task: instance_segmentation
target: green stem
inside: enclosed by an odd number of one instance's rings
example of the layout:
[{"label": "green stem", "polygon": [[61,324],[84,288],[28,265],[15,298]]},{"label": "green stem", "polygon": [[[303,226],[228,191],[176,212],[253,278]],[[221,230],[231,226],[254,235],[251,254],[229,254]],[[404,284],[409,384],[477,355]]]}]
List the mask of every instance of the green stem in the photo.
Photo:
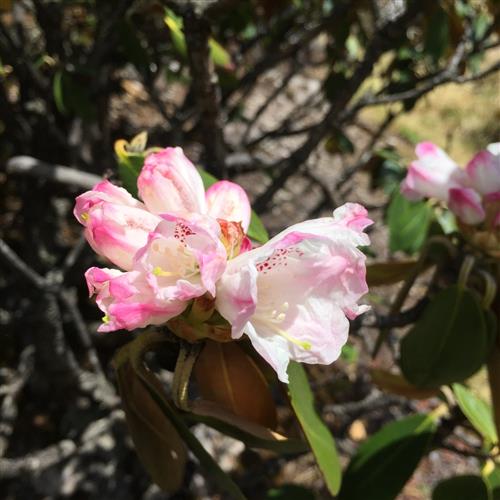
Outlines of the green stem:
[{"label": "green stem", "polygon": [[189,394],[188,389],[192,371],[195,362],[201,349],[201,344],[199,343],[192,344],[182,341],[181,341],[179,353],[175,368],[173,380],[173,394],[174,404],[180,409],[184,411],[190,411]]}]

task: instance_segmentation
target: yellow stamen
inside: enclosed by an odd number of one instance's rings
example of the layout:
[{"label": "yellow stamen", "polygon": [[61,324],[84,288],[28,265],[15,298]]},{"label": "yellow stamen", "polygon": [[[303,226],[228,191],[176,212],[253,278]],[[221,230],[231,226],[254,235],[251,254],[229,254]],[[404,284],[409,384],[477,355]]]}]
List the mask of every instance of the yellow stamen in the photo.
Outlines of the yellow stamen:
[{"label": "yellow stamen", "polygon": [[89,218],[89,214],[86,212],[85,212],[80,215],[80,216],[82,220],[86,222]]},{"label": "yellow stamen", "polygon": [[164,271],[160,266],[156,266],[152,271],[154,275],[164,277],[172,276],[176,274],[176,273]]},{"label": "yellow stamen", "polygon": [[102,321],[104,324],[108,324],[110,320],[110,318],[108,314],[107,314],[103,316]]},{"label": "yellow stamen", "polygon": [[281,335],[287,340],[296,345],[304,349],[305,350],[309,350],[312,348],[312,344],[309,342],[305,341],[301,341],[289,335],[288,333],[281,329],[276,327],[276,329],[279,333]]}]

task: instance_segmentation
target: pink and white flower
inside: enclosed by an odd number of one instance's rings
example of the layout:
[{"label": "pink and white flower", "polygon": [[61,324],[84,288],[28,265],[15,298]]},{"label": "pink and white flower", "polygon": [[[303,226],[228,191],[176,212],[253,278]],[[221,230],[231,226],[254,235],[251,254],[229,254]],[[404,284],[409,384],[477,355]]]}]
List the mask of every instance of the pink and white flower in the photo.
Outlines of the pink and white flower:
[{"label": "pink and white flower", "polygon": [[440,148],[429,142],[417,144],[416,153],[419,159],[410,165],[407,176],[401,185],[401,191],[409,200],[416,200],[426,197],[433,197],[448,203],[448,206],[464,224],[476,226],[483,223],[487,226],[486,230],[491,229],[491,211],[496,209],[496,202],[492,204],[491,200],[500,194],[500,143],[490,144],[487,149],[476,154],[463,169],[450,159]]},{"label": "pink and white flower", "polygon": [[133,266],[133,259],[136,252],[146,244],[149,232],[153,231],[161,220],[159,217],[141,208],[102,201],[94,205],[86,212],[79,215],[85,227],[84,235],[95,252],[109,259],[112,263],[125,270],[131,270]]},{"label": "pink and white flower", "polygon": [[147,278],[148,282],[157,296],[163,300],[170,300],[177,299],[185,301],[201,296],[208,292],[215,297],[215,284],[225,269],[227,257],[226,251],[220,239],[221,231],[217,221],[208,216],[193,214],[188,219],[169,214],[164,214],[161,221],[154,230],[149,234],[147,244],[137,252],[134,269],[141,271]]},{"label": "pink and white flower", "polygon": [[463,186],[465,175],[463,171],[444,151],[434,144],[430,142],[422,142],[417,145],[415,150],[418,160],[411,163],[406,177],[401,186],[401,192],[409,199],[416,201],[425,197],[435,198],[442,201],[447,201],[450,188]]},{"label": "pink and white flower", "polygon": [[481,203],[481,197],[477,192],[470,188],[451,188],[449,194],[449,207],[461,220],[467,224],[474,225],[478,224],[485,219],[485,212]]},{"label": "pink and white flower", "polygon": [[179,300],[159,300],[143,274],[137,271],[132,271],[123,273],[117,270],[93,267],[85,273],[90,296],[97,294],[96,303],[105,314],[103,318],[103,323],[97,331],[106,332],[122,329],[131,330],[151,325],[160,325],[181,314],[188,304]]},{"label": "pink and white flower", "polygon": [[358,205],[349,204],[336,210],[333,217],[310,221],[292,226],[261,247],[242,254],[228,262],[226,270],[217,285],[216,306],[221,315],[232,325],[232,337],[236,339],[246,334],[259,354],[275,369],[281,382],[288,382],[287,367],[290,359],[308,363],[328,364],[337,359],[347,339],[349,320],[366,310],[366,306],[358,306],[357,302],[368,291],[365,274],[365,255],[355,247],[368,243],[368,237],[362,231],[369,221],[363,208]]},{"label": "pink and white flower", "polygon": [[250,203],[244,190],[237,184],[227,181],[218,181],[208,188],[205,195],[209,215],[215,218],[233,222],[239,222],[246,234],[250,223],[251,213]]},{"label": "pink and white flower", "polygon": [[488,150],[484,150],[475,155],[466,166],[466,171],[470,185],[479,193],[482,195],[486,195],[497,192],[500,192],[500,151],[496,154]]}]

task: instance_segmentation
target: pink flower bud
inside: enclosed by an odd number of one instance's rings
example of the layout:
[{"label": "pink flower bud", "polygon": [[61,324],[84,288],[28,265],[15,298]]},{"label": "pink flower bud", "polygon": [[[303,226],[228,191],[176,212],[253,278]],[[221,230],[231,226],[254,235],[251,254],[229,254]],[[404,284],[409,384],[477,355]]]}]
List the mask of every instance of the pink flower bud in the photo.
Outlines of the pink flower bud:
[{"label": "pink flower bud", "polygon": [[208,215],[218,219],[223,219],[227,221],[240,223],[245,233],[247,232],[251,216],[251,209],[247,194],[239,185],[228,181],[219,181],[208,188],[205,195],[208,209]]},{"label": "pink flower bud", "polygon": [[179,213],[183,212],[202,213],[206,212],[205,194],[202,180],[196,168],[184,154],[180,147],[166,148],[159,152],[151,154],[147,157],[138,179],[138,186],[139,194],[149,211],[158,214],[172,212]]},{"label": "pink flower bud", "polygon": [[154,230],[161,219],[143,209],[134,207],[105,202],[101,202],[90,209],[84,218],[85,230],[85,237],[95,252],[105,257],[119,267],[125,270],[131,270],[134,256],[139,249],[146,244],[149,232]]}]

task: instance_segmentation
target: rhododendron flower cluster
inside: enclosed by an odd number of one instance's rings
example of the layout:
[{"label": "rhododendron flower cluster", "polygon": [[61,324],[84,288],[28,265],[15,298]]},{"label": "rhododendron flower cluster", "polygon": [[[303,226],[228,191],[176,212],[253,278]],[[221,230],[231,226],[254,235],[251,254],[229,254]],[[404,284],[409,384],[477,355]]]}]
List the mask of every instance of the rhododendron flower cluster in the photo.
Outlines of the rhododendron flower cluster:
[{"label": "rhododendron flower cluster", "polygon": [[[365,257],[357,247],[368,245],[369,239],[363,231],[371,222],[364,207],[349,203],[335,210],[333,216],[307,221],[290,227],[260,247],[254,248],[247,234],[251,216],[250,204],[244,189],[230,181],[218,181],[205,192],[199,172],[179,148],[166,148],[147,157],[137,182],[140,201],[131,196],[127,191],[105,180],[76,199],[75,216],[85,228],[84,234],[95,251],[120,269],[91,267],[86,273],[88,288],[104,315],[99,331],[130,330],[137,328],[168,323],[172,331],[192,341],[208,336],[227,341],[247,335],[256,351],[275,369],[280,380],[287,382],[287,366],[290,359],[308,363],[330,364],[338,357],[348,335],[349,321],[367,308],[357,303],[367,291]],[[219,334],[227,330],[227,339]],[[213,334],[213,324],[219,329]]]},{"label": "rhododendron flower cluster", "polygon": [[497,228],[500,224],[500,143],[490,144],[487,149],[476,154],[463,169],[442,150],[431,142],[424,142],[417,145],[416,152],[418,160],[411,163],[406,177],[401,186],[402,193],[411,200],[417,200],[427,197],[434,198],[446,202],[448,206],[462,222],[468,225],[478,225],[483,224],[490,229]]}]

